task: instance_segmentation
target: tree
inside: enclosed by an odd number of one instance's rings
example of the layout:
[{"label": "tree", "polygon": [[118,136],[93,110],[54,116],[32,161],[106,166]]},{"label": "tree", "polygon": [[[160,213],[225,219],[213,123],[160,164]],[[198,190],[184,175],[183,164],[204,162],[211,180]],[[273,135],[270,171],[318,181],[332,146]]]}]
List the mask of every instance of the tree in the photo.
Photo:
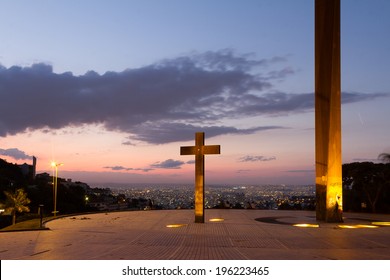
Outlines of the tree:
[{"label": "tree", "polygon": [[343,164],[343,185],[344,191],[343,193],[345,210],[349,209],[353,211],[365,210],[361,208],[365,208],[374,212],[380,211],[387,212],[389,208],[390,180],[390,164],[376,164],[372,162],[353,162],[355,163]]},{"label": "tree", "polygon": [[0,158],[0,200],[4,200],[5,198],[4,191],[14,191],[14,186],[17,186],[24,187],[27,185],[21,170],[16,164],[12,164]]},{"label": "tree", "polygon": [[6,211],[12,212],[11,213],[13,218],[12,219],[13,226],[16,222],[16,212],[22,213],[23,212],[29,212],[30,210],[28,206],[27,206],[31,201],[27,198],[27,194],[25,193],[23,189],[18,189],[13,193],[11,193],[6,191],[4,192],[6,196]]},{"label": "tree", "polygon": [[381,153],[380,155],[379,153],[378,159],[384,162],[385,163],[390,163],[390,154],[388,153]]}]

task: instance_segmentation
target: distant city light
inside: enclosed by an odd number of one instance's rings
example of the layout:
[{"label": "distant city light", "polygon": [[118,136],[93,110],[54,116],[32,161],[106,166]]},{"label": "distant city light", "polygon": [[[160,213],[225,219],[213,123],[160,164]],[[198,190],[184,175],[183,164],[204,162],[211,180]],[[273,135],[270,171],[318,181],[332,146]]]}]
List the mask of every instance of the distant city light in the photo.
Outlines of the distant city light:
[{"label": "distant city light", "polygon": [[[241,188],[238,190],[230,186],[208,186],[206,191],[205,204],[207,209],[221,208],[226,209],[265,209],[276,210],[280,208],[287,209],[291,209],[314,210],[315,208],[315,186],[311,185],[299,186],[286,186],[282,187],[273,185],[267,186],[249,186],[245,189]],[[186,185],[180,186],[164,186],[162,187],[146,185],[145,186],[127,187],[119,188],[115,186],[112,191],[115,195],[124,194],[126,198],[140,198],[150,200],[156,209],[193,209],[194,205],[193,186]],[[141,204],[136,207],[143,209],[148,205]],[[221,218],[217,216],[212,216],[210,218]]]}]

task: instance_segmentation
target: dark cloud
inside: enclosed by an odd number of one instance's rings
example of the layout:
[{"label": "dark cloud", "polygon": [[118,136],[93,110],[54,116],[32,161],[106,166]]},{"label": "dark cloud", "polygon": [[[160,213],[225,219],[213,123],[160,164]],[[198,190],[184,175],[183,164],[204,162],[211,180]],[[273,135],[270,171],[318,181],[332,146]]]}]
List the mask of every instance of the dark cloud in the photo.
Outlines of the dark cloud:
[{"label": "dark cloud", "polygon": [[179,169],[183,164],[184,166],[185,162],[177,160],[169,159],[162,162],[157,162],[151,165],[151,167],[155,168],[168,169]]},{"label": "dark cloud", "polygon": [[123,141],[122,144],[122,145],[135,146],[135,145],[132,141],[128,140],[127,141]]},{"label": "dark cloud", "polygon": [[[47,130],[79,125],[100,124],[107,129],[129,133],[129,138],[122,144],[134,146],[134,140],[156,143],[191,140],[195,131],[205,131],[209,137],[225,134],[248,134],[267,129],[275,129],[275,126],[244,129],[220,125],[220,120],[263,115],[275,115],[288,114],[312,110],[314,105],[314,93],[300,93],[294,94],[274,92],[273,84],[289,75],[294,75],[294,69],[287,67],[274,70],[279,63],[285,63],[285,58],[258,59],[252,54],[238,55],[229,49],[215,52],[195,53],[172,59],[167,59],[151,65],[135,69],[128,69],[121,72],[108,72],[102,75],[92,71],[80,76],[76,76],[69,72],[60,74],[54,73],[51,65],[35,64],[30,67],[21,67],[15,66],[8,68],[0,66],[0,136],[38,129]],[[387,95],[377,94],[343,93],[343,103],[357,102]]]},{"label": "dark cloud", "polygon": [[32,156],[31,156],[27,154],[23,151],[20,150],[16,148],[12,148],[8,149],[0,149],[0,155],[7,156],[11,157],[17,160],[26,159],[32,159]]},{"label": "dark cloud", "polygon": [[147,172],[153,170],[152,168],[129,168],[121,166],[106,166],[102,168],[113,170],[111,171],[140,171]]},{"label": "dark cloud", "polygon": [[[161,162],[157,162],[150,165],[150,168],[131,168],[118,165],[116,166],[106,166],[102,168],[113,170],[111,171],[140,171],[147,172],[156,169],[179,169],[182,165],[186,164],[186,162],[177,160],[169,159],[166,160]],[[187,164],[190,164],[195,162],[189,161],[188,160]]]},{"label": "dark cloud", "polygon": [[281,129],[284,127],[276,126],[265,126],[246,129],[238,129],[234,127],[224,126],[206,126],[178,123],[168,123],[161,121],[157,121],[153,123],[146,123],[133,127],[133,134],[132,138],[141,141],[156,144],[166,143],[178,141],[185,141],[194,140],[194,133],[200,131],[204,132],[208,137],[212,137],[225,134],[251,134],[259,131],[275,129]]},{"label": "dark cloud", "polygon": [[110,169],[114,171],[129,170],[133,170],[130,168],[126,168],[122,166],[107,166],[103,168],[108,169]]},{"label": "dark cloud", "polygon": [[249,155],[242,157],[237,160],[240,162],[249,162],[264,161],[262,162],[276,160],[276,157],[274,156],[270,157],[260,156],[256,156]]},{"label": "dark cloud", "polygon": [[350,92],[342,92],[341,98],[343,104],[353,103],[362,101],[371,100],[381,97],[389,97],[390,95],[385,93],[366,94],[362,93]]}]

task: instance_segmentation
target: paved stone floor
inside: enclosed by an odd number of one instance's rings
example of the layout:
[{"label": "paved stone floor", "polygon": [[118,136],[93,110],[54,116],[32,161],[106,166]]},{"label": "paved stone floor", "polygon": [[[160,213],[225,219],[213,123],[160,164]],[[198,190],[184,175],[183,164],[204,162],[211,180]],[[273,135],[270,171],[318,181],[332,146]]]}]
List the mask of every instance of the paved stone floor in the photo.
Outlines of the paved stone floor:
[{"label": "paved stone floor", "polygon": [[[110,259],[114,260],[147,259],[152,260],[195,259],[244,259],[295,260],[340,259],[358,260],[381,259],[390,260],[390,226],[380,226],[376,228],[366,228],[374,221],[390,222],[390,215],[377,215],[348,213],[344,213],[345,223],[349,228],[341,228],[336,224],[320,223],[318,228],[292,226],[296,223],[316,224],[315,213],[302,211],[222,210],[206,210],[206,224],[195,224],[193,210],[166,210],[160,211],[116,212],[85,215],[63,218],[51,221],[46,225],[50,230],[39,231],[7,232],[0,233],[0,259],[22,259],[99,260]],[[215,218],[224,219],[217,221],[209,221]],[[167,227],[167,225],[176,225],[179,227]]]}]

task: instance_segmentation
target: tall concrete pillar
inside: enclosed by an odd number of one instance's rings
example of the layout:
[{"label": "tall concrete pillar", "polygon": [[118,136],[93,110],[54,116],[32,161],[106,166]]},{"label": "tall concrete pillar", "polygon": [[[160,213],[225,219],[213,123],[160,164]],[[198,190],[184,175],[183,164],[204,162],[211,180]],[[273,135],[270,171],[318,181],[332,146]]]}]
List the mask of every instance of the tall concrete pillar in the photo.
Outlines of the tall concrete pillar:
[{"label": "tall concrete pillar", "polygon": [[328,222],[342,222],[342,176],[341,143],[341,94],[340,71],[340,0],[315,0],[315,149],[316,171],[316,219]]}]

